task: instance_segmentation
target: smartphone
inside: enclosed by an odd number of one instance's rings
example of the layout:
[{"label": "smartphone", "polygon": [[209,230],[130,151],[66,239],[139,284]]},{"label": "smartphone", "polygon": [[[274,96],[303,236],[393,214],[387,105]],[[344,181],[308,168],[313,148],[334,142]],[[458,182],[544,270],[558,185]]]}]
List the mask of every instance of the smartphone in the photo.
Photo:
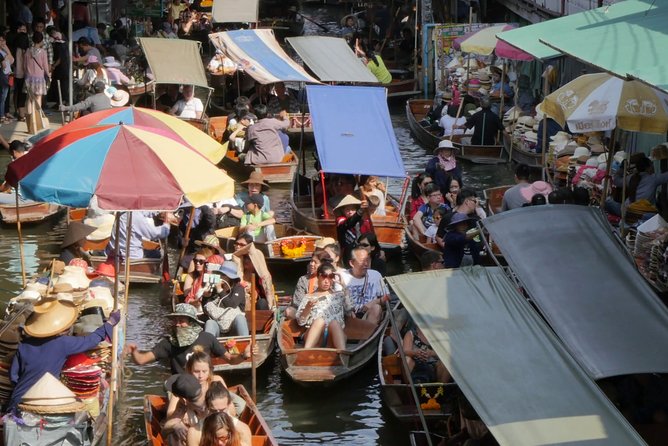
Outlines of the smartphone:
[{"label": "smartphone", "polygon": [[211,263],[207,263],[206,266],[208,272],[217,271],[219,270],[221,265],[219,264]]},{"label": "smartphone", "polygon": [[311,295],[310,294],[309,299],[314,301],[317,302],[328,299],[326,298],[329,296],[325,294],[323,295],[317,296]]},{"label": "smartphone", "polygon": [[209,284],[215,285],[220,283],[221,282],[221,278],[218,274],[205,273],[203,277],[203,282]]}]

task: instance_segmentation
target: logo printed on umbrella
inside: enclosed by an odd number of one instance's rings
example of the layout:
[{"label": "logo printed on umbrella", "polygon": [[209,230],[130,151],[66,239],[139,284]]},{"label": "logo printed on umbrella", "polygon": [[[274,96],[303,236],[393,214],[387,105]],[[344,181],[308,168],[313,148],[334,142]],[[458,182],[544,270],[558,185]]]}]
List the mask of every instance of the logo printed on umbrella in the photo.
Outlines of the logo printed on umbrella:
[{"label": "logo printed on umbrella", "polygon": [[638,99],[628,99],[624,105],[625,110],[632,115],[651,116],[655,115],[657,112],[657,106],[655,102],[650,100],[642,100],[642,104]]},{"label": "logo printed on umbrella", "polygon": [[594,100],[588,104],[588,113],[591,115],[597,115],[604,114],[608,106],[609,102],[609,101],[602,100],[604,101]]},{"label": "logo printed on umbrella", "polygon": [[568,90],[561,93],[557,96],[557,103],[565,110],[569,110],[574,108],[578,105],[579,99],[578,95],[572,90]]}]

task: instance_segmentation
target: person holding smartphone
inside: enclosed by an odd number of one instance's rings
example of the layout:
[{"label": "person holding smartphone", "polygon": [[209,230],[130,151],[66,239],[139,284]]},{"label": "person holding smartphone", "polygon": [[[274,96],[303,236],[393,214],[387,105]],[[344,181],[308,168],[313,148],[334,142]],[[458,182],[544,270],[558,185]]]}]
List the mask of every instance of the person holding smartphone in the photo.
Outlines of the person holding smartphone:
[{"label": "person holding smartphone", "polygon": [[205,330],[217,337],[222,334],[226,336],[249,336],[249,329],[245,314],[246,294],[245,289],[241,284],[236,263],[231,260],[226,260],[210,272],[204,280],[207,284],[203,293],[204,311],[210,318],[205,324]]},{"label": "person holding smartphone", "polygon": [[340,283],[335,267],[331,263],[325,262],[320,265],[317,271],[317,287],[313,293],[305,295],[298,308],[296,314],[298,325],[308,327],[304,340],[304,348],[312,348],[318,346],[324,334],[323,344],[327,345],[330,336],[335,349],[346,350],[346,337],[344,330],[346,316],[354,317],[353,306],[345,289],[336,290],[335,285]]}]

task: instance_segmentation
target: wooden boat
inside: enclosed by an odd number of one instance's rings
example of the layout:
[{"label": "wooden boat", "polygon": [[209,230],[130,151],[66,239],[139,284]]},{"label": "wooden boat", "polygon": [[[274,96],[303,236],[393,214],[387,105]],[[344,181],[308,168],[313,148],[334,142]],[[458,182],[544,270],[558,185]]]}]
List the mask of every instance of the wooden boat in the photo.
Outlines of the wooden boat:
[{"label": "wooden boat", "polygon": [[[239,420],[245,423],[249,426],[251,433],[253,446],[278,446],[278,443],[273,436],[269,427],[248,393],[242,385],[238,385],[229,387],[230,392],[234,392],[245,400],[246,406],[241,414],[238,415]],[[163,446],[167,444],[166,439],[162,437],[161,428],[164,423],[168,404],[168,400],[166,396],[156,395],[145,395],[144,400],[144,416],[148,445],[153,446]]]},{"label": "wooden boat", "polygon": [[[257,351],[255,354],[255,361],[256,367],[262,366],[266,361],[268,357],[272,355],[275,347],[277,326],[275,310],[256,310],[256,339]],[[251,370],[252,365],[251,358],[237,364],[230,364],[222,358],[211,358],[214,366],[214,371],[223,373],[240,372],[246,372]],[[219,342],[223,347],[231,341],[233,341],[238,351],[242,353],[251,340],[251,336],[229,336],[218,338]],[[251,326],[251,315],[250,311],[245,311],[249,329]]]},{"label": "wooden boat", "polygon": [[347,337],[346,350],[338,350],[332,347],[330,336],[326,347],[305,349],[300,344],[300,337],[306,331],[305,327],[300,327],[295,320],[289,320],[283,319],[280,324],[278,343],[281,354],[281,365],[290,378],[295,382],[302,385],[315,384],[328,385],[342,380],[360,370],[376,354],[378,344],[385,330],[389,316],[386,314],[383,320],[377,325],[362,319],[347,319],[344,330]]},{"label": "wooden boat", "polygon": [[[384,356],[383,347],[384,342],[380,342],[377,351],[377,362],[383,403],[399,421],[412,424],[420,423],[419,415],[408,378],[408,371],[404,366],[400,356],[394,352]],[[416,384],[415,387],[423,414],[428,424],[443,420],[452,413],[452,397],[457,384],[435,383],[426,383],[424,384]],[[390,322],[386,327],[383,339],[390,337],[396,346],[402,341],[396,339]],[[408,319],[399,320],[399,313],[406,310],[394,310],[395,320],[400,326],[400,333]]]},{"label": "wooden boat", "polygon": [[[308,233],[315,234],[325,237],[337,238],[335,221],[333,217],[327,218],[319,218],[320,208],[316,207],[315,212],[312,207],[311,195],[296,196],[296,179],[293,183],[293,192],[291,195],[290,204],[292,209],[293,225],[297,228],[306,230]],[[400,215],[400,211],[394,204],[386,207],[386,216],[372,216],[372,220],[375,232],[380,244],[383,249],[394,249],[401,248],[403,241],[403,233],[405,225],[405,217]],[[309,181],[299,177],[304,184]],[[305,194],[308,191],[302,190]]]},{"label": "wooden boat", "polygon": [[[130,259],[130,273],[129,277],[130,283],[161,283],[165,270],[165,266],[168,265],[167,254],[166,250],[162,248],[162,258],[154,258]],[[90,257],[91,266],[96,269],[101,264],[107,262],[107,256],[94,255]],[[107,246],[109,239],[93,242],[87,246],[92,246],[91,250],[98,251],[103,251]],[[159,243],[143,240],[144,248],[149,250],[156,249]],[[120,267],[121,272],[125,271],[125,261],[122,261]],[[122,274],[118,276],[124,281],[124,277]]]},{"label": "wooden boat", "polygon": [[384,85],[387,89],[387,98],[388,102],[402,99],[415,96],[421,93],[417,86],[417,80],[412,78],[408,79],[393,79],[389,85]]},{"label": "wooden boat", "polygon": [[[420,125],[420,121],[424,119],[431,108],[433,104],[433,101],[428,99],[411,99],[406,102],[406,114],[410,130],[412,134],[419,144],[428,150],[432,150],[437,147],[439,143],[442,139],[439,135]],[[440,134],[440,127],[438,131]]]},{"label": "wooden boat", "polygon": [[478,145],[466,144],[471,141],[469,137],[464,136],[459,138],[460,142],[453,142],[454,146],[459,148],[459,152],[456,157],[476,164],[495,164],[506,163],[507,161],[504,156],[504,145]]},{"label": "wooden boat", "polygon": [[[309,262],[315,249],[315,243],[323,237],[321,236],[311,235],[284,224],[276,223],[274,226],[277,238],[276,240],[265,242],[254,242],[254,245],[264,254],[265,260],[268,266],[286,266]],[[226,252],[234,252],[234,242],[238,233],[239,227],[231,227],[217,230],[216,233],[220,240],[221,246]]]},{"label": "wooden boat", "polygon": [[537,153],[526,150],[520,144],[513,144],[512,137],[508,132],[504,131],[503,133],[504,149],[512,159],[515,162],[519,164],[525,164],[530,167],[535,168],[542,168],[543,166],[542,153]]},{"label": "wooden boat", "polygon": [[506,191],[514,185],[504,185],[486,189],[483,192],[484,198],[486,201],[486,208],[488,216],[491,216],[501,212],[503,197]]},{"label": "wooden boat", "polygon": [[51,218],[56,217],[64,208],[58,205],[47,203],[41,203],[34,202],[32,203],[19,204],[19,214],[14,204],[0,205],[0,218],[2,223],[14,225],[20,217],[21,224],[39,223]]},{"label": "wooden boat", "polygon": [[405,231],[407,243],[410,251],[419,259],[424,253],[430,251],[437,252],[441,251],[440,247],[435,243],[428,243],[421,239],[416,238],[412,233],[412,231],[407,227]]},{"label": "wooden boat", "polygon": [[222,161],[222,165],[230,174],[236,174],[237,177],[246,179],[252,171],[256,171],[260,172],[268,183],[291,183],[299,165],[299,160],[294,152],[285,155],[284,159],[279,163],[275,163],[252,165],[247,165],[237,157],[235,150],[228,150]]}]

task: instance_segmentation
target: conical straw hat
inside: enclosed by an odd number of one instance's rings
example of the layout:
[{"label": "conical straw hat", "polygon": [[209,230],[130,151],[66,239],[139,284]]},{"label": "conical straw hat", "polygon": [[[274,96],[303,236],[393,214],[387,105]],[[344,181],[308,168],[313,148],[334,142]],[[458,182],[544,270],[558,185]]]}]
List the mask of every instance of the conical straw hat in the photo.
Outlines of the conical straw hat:
[{"label": "conical straw hat", "polygon": [[71,327],[78,315],[78,311],[75,305],[71,302],[53,299],[46,299],[35,305],[32,313],[26,322],[24,329],[27,334],[33,337],[44,338],[56,335]]},{"label": "conical straw hat", "polygon": [[335,208],[335,210],[342,208],[349,205],[361,205],[361,201],[353,196],[354,195],[346,195]]},{"label": "conical straw hat", "polygon": [[31,405],[53,406],[76,403],[76,395],[60,381],[47,371],[33,386],[29,388],[22,398],[22,402]]}]

